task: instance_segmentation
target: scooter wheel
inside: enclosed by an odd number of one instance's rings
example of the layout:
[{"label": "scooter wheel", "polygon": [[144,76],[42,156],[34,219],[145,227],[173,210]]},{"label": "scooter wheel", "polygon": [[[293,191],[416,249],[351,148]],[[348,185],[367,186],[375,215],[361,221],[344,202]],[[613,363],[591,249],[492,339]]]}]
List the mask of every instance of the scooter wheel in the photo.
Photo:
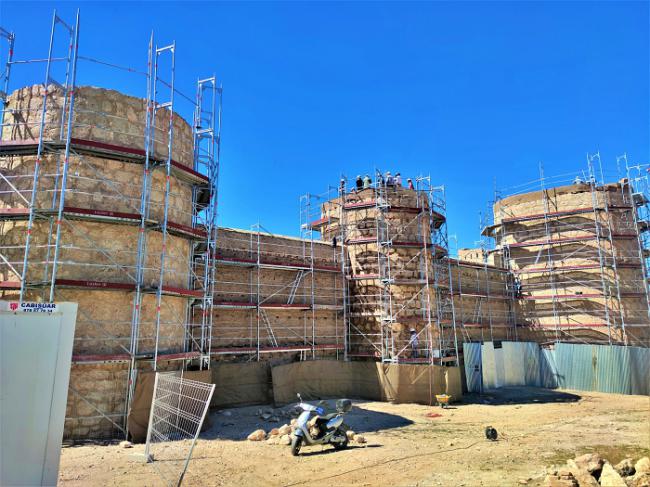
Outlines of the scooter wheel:
[{"label": "scooter wheel", "polygon": [[337,450],[342,450],[348,447],[348,440],[347,434],[343,431],[338,432],[343,435],[344,440],[341,442],[333,443],[334,448]]},{"label": "scooter wheel", "polygon": [[300,436],[295,435],[292,439],[291,446],[291,452],[293,456],[298,456],[303,442],[303,438]]}]

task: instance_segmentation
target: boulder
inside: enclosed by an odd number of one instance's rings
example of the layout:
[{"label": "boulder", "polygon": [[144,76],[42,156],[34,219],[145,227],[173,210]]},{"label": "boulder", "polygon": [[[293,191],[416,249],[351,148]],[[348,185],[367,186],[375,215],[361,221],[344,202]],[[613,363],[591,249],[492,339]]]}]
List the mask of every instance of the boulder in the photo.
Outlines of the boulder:
[{"label": "boulder", "polygon": [[279,440],[279,444],[284,445],[290,445],[291,443],[291,436],[288,434],[284,434],[286,435],[282,435]]},{"label": "boulder", "polygon": [[634,476],[625,478],[628,486],[629,487],[650,487],[650,472],[640,473],[637,472]]},{"label": "boulder", "polygon": [[297,419],[292,419],[290,422],[290,426],[293,428],[295,428],[297,424]]},{"label": "boulder", "polygon": [[650,473],[650,458],[648,457],[643,457],[637,461],[634,466],[636,474],[637,473]]},{"label": "boulder", "polygon": [[543,487],[579,487],[577,482],[572,476],[569,478],[561,478],[557,475],[550,474],[546,476],[543,485],[542,483]]},{"label": "boulder", "polygon": [[351,430],[347,430],[349,431],[346,431],[346,435],[349,441],[351,441],[353,440],[355,436],[355,432]]},{"label": "boulder", "polygon": [[366,438],[362,435],[355,434],[354,437],[354,441],[360,444],[364,444],[367,442]]},{"label": "boulder", "polygon": [[248,435],[247,439],[250,441],[261,441],[265,439],[266,438],[266,434],[264,430],[260,429],[258,429]]},{"label": "boulder", "polygon": [[267,444],[275,445],[279,444],[279,437],[277,436],[270,436],[266,441]]},{"label": "boulder", "polygon": [[270,430],[268,434],[269,437],[278,436],[281,434],[279,429],[278,428],[274,428]]},{"label": "boulder", "polygon": [[601,487],[627,487],[627,484],[611,464],[605,463],[602,468],[602,471],[599,480]]},{"label": "boulder", "polygon": [[580,486],[581,487],[598,487],[599,483],[598,482],[587,469],[583,467],[579,467],[573,459],[569,459],[566,463],[568,468]]},{"label": "boulder", "polygon": [[622,477],[631,476],[635,474],[635,468],[633,459],[629,458],[626,458],[613,467]]},{"label": "boulder", "polygon": [[284,435],[289,435],[292,431],[292,427],[286,424],[285,424],[278,429],[281,436]]},{"label": "boulder", "polygon": [[577,467],[587,470],[590,474],[596,474],[601,470],[604,463],[603,459],[599,455],[595,453],[589,453],[576,457],[573,461]]},{"label": "boulder", "polygon": [[129,441],[124,440],[119,443],[119,446],[122,448],[132,448],[133,446],[133,444]]}]

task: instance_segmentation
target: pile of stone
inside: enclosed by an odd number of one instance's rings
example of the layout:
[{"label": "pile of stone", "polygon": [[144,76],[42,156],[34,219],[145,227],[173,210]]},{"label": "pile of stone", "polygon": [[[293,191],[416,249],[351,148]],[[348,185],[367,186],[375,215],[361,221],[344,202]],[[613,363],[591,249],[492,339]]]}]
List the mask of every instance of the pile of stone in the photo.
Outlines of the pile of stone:
[{"label": "pile of stone", "polygon": [[631,458],[627,458],[614,465],[595,453],[581,455],[567,461],[565,466],[550,469],[543,483],[543,487],[650,487],[650,458],[646,457],[640,458],[636,462]]}]

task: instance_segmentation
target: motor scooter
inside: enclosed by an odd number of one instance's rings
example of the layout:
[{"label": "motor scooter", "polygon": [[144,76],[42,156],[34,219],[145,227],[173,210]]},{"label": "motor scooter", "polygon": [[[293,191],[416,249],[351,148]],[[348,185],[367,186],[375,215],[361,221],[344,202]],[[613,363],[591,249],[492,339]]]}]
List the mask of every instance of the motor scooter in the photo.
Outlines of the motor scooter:
[{"label": "motor scooter", "polygon": [[345,449],[348,445],[348,438],[346,432],[349,428],[343,421],[343,415],[352,409],[352,402],[348,399],[340,399],[336,401],[335,409],[331,409],[325,401],[321,401],[315,406],[304,402],[299,394],[297,394],[299,401],[298,407],[302,410],[298,418],[291,444],[291,452],[293,456],[298,456],[302,445],[319,445],[330,444],[337,450]]}]

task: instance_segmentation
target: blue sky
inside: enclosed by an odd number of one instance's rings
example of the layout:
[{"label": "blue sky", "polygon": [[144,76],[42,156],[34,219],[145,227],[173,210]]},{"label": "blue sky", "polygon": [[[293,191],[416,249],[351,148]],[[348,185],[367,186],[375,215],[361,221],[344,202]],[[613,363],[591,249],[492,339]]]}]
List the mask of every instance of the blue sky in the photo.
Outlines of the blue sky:
[{"label": "blue sky", "polygon": [[[457,235],[460,247],[473,246],[479,235],[479,211],[485,210],[496,186],[504,188],[537,178],[541,160],[548,175],[584,170],[587,152],[599,151],[612,177],[616,156],[626,151],[631,161],[649,161],[649,2],[604,2],[262,3],[9,2],[0,2],[0,25],[16,32],[16,60],[46,56],[52,8],[70,20],[77,6],[81,8],[80,54],[145,70],[148,39],[152,28],[160,45],[177,40],[177,87],[193,96],[196,78],[216,73],[224,85],[224,99],[220,225],[247,228],[258,221],[275,233],[299,234],[299,195],[322,192],[344,173],[351,177],[380,168],[408,175],[431,174],[433,183],[447,186],[449,233]],[[140,97],[145,95],[145,79],[81,62],[79,70],[79,83],[119,89]],[[13,70],[11,88],[42,81],[42,70],[18,66]]]}]

